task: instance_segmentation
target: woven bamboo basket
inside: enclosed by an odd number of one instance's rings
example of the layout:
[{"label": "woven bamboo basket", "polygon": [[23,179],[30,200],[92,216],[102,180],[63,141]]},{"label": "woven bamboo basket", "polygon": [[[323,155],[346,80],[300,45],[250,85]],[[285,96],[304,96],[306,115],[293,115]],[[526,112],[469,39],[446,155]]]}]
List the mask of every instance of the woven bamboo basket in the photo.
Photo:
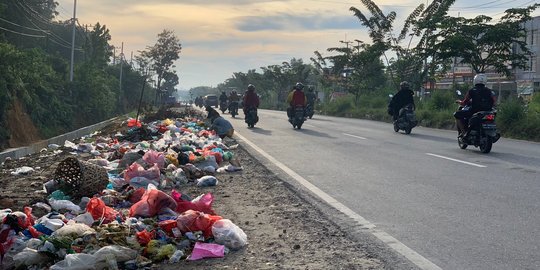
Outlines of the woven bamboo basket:
[{"label": "woven bamboo basket", "polygon": [[91,197],[95,194],[99,193],[105,188],[109,181],[107,172],[103,167],[84,161],[79,160],[73,157],[70,157],[63,160],[58,166],[55,172],[54,178],[58,183],[61,190],[74,198]]}]

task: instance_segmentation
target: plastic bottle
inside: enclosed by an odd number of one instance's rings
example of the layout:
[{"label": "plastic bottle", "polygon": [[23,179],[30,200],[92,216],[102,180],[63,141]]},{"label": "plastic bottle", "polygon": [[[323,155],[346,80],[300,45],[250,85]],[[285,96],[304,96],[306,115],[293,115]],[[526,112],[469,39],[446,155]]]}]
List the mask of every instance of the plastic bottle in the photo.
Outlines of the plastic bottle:
[{"label": "plastic bottle", "polygon": [[181,250],[176,250],[172,256],[170,257],[169,262],[170,263],[178,263],[184,255],[184,252]]}]

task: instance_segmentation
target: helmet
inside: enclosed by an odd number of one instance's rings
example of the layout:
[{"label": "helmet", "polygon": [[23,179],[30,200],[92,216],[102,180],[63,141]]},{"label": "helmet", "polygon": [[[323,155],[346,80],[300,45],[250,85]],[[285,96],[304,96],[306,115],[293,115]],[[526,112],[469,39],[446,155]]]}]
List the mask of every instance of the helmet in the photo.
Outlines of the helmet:
[{"label": "helmet", "polygon": [[295,88],[299,90],[301,90],[305,87],[304,86],[302,83],[298,82],[297,84],[296,82]]},{"label": "helmet", "polygon": [[309,92],[313,92],[314,88],[311,86],[309,86],[308,89]]},{"label": "helmet", "polygon": [[487,75],[482,73],[475,75],[474,80],[473,78],[473,83],[474,85],[481,84],[485,85],[487,82]]},{"label": "helmet", "polygon": [[249,90],[255,90],[255,86],[253,84],[249,84],[247,88]]},{"label": "helmet", "polygon": [[237,93],[236,90],[232,90],[231,93],[232,94],[236,94]]},{"label": "helmet", "polygon": [[409,89],[410,87],[409,83],[406,81],[402,81],[400,84],[400,88],[403,89]]}]

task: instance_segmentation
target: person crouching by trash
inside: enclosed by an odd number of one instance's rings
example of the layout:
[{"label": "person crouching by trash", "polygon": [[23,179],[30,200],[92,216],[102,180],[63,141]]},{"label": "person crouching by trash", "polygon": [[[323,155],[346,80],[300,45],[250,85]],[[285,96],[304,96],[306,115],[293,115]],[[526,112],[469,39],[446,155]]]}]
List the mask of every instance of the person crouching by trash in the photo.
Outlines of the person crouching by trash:
[{"label": "person crouching by trash", "polygon": [[215,109],[210,106],[206,106],[206,110],[208,113],[208,117],[206,118],[210,121],[211,125],[210,129],[215,130],[218,136],[222,139],[226,137],[232,138],[232,137],[234,133],[234,129],[231,123],[227,120],[220,116],[220,115]]}]

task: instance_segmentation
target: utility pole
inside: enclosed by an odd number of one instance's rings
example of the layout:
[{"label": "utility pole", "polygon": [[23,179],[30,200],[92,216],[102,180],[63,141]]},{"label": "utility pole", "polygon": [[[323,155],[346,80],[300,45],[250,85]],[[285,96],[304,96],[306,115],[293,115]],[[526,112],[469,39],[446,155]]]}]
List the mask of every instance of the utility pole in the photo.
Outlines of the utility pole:
[{"label": "utility pole", "polygon": [[124,43],[122,42],[120,57],[120,67],[119,84],[119,104],[121,107],[122,109],[121,103],[122,105],[122,96],[123,98],[122,90],[122,86],[123,68],[123,62],[124,64],[123,58],[124,56],[123,51]]},{"label": "utility pole", "polygon": [[75,44],[76,24],[76,8],[77,0],[74,0],[74,5],[72,23],[73,23],[72,36],[71,58],[70,75],[70,82],[74,81],[73,80],[74,64],[74,56]]}]

